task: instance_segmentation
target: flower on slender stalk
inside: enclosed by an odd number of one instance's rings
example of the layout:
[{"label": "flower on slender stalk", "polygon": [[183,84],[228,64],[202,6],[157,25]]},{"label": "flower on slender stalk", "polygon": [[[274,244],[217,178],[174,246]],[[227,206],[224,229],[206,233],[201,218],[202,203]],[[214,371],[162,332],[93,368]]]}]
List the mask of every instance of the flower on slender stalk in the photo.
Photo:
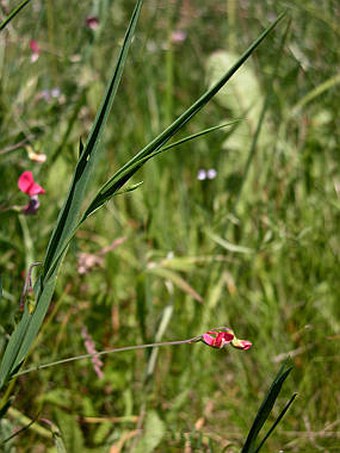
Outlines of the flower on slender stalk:
[{"label": "flower on slender stalk", "polygon": [[24,171],[20,176],[18,180],[18,187],[21,191],[29,196],[30,200],[28,204],[23,208],[22,207],[22,212],[27,215],[35,214],[40,206],[38,195],[45,194],[45,190],[38,184],[34,180],[32,172],[28,171]]},{"label": "flower on slender stalk", "polygon": [[214,348],[222,349],[233,341],[235,337],[231,329],[226,328],[224,329],[214,329],[207,332],[202,335],[202,341],[209,346],[213,347]]},{"label": "flower on slender stalk", "polygon": [[221,349],[225,347],[230,344],[237,349],[246,350],[250,349],[252,347],[252,343],[247,340],[241,340],[236,337],[232,329],[224,327],[215,328],[210,330],[202,335],[199,339],[207,345],[214,348]]}]

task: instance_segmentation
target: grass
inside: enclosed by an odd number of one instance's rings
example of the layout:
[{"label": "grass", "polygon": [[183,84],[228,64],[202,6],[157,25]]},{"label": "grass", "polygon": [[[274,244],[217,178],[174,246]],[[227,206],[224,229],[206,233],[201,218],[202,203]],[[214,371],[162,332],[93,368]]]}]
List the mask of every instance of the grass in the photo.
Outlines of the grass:
[{"label": "grass", "polygon": [[[299,393],[296,401],[267,442],[267,451],[338,451],[338,401],[336,392],[338,324],[338,255],[339,183],[336,170],[339,133],[337,122],[337,52],[336,2],[325,0],[321,10],[316,2],[250,3],[247,7],[215,0],[208,5],[202,1],[173,4],[146,2],[103,140],[103,154],[84,206],[92,200],[96,188],[197,99],[219,71],[227,70],[214,61],[217,49],[239,56],[268,24],[268,10],[274,17],[287,7],[290,18],[256,52],[245,68],[253,90],[234,77],[233,94],[220,94],[183,131],[183,137],[233,119],[243,119],[233,128],[225,128],[188,143],[148,163],[132,180],[145,182],[136,191],[117,197],[83,225],[65,258],[49,311],[25,367],[86,353],[81,331],[85,325],[99,350],[144,343],[189,338],[222,323],[233,328],[239,336],[255,343],[251,351],[214,351],[200,345],[163,348],[157,354],[139,351],[105,357],[103,380],[97,378],[90,361],[80,361],[21,376],[13,385],[15,400],[1,424],[1,438],[37,418],[37,422],[12,440],[17,451],[48,450],[61,437],[68,451],[108,451],[111,445],[119,451],[223,451],[240,451],[263,398],[287,353],[292,356],[294,367],[273,410],[276,418],[294,391]],[[111,72],[109,64],[118,53],[134,2],[74,2],[71,15],[65,1],[41,5],[28,4],[2,32],[0,113],[1,243],[1,269],[3,293],[0,308],[0,351],[21,317],[19,301],[27,265],[42,258],[77,161],[79,137],[86,139]],[[24,217],[6,208],[26,202],[15,186],[20,172],[30,169],[46,190],[36,217]],[[78,270],[80,252],[101,256],[101,264],[82,275]],[[32,65],[28,40],[35,38],[42,48],[40,58]],[[44,164],[29,160],[28,145],[48,156]],[[216,179],[199,181],[196,174],[200,168],[217,170]],[[91,14],[99,15],[100,28],[92,32],[85,25],[85,17]],[[57,86],[62,94],[45,102],[38,93]],[[171,32],[182,28],[188,33],[184,42],[171,42]],[[125,238],[113,251],[99,253],[118,238]],[[256,103],[251,114],[242,108],[248,98]],[[26,144],[8,152],[8,147],[24,140]]]}]

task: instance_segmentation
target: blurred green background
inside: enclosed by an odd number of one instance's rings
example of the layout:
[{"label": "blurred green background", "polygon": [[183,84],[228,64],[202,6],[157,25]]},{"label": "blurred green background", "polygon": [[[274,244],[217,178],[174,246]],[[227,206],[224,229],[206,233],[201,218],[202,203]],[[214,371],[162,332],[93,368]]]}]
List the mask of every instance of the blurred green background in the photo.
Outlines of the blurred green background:
[{"label": "blurred green background", "polygon": [[[251,351],[214,351],[199,344],[163,348],[156,352],[129,352],[105,357],[102,377],[96,375],[90,360],[81,361],[22,376],[15,384],[16,399],[0,429],[3,439],[36,417],[40,420],[5,446],[6,451],[56,452],[55,442],[47,435],[50,422],[59,428],[68,451],[126,452],[239,451],[266,390],[288,352],[296,365],[279,399],[277,414],[295,390],[300,395],[263,451],[339,451],[339,408],[337,346],[339,339],[339,124],[337,118],[339,103],[339,5],[335,0],[277,1],[196,0],[150,1],[145,3],[121,85],[107,127],[104,143],[105,156],[92,184],[92,191],[181,113],[222,74],[277,15],[287,8],[288,16],[218,96],[186,127],[184,136],[236,118],[240,122],[173,150],[150,163],[133,179],[145,183],[135,192],[117,197],[85,224],[64,261],[51,310],[26,366],[85,353],[84,326],[99,350],[163,340],[186,339],[223,324],[234,329],[238,336],[254,342]],[[19,301],[28,264],[41,259],[67,190],[77,158],[79,137],[86,139],[110,74],[135,2],[119,0],[67,1],[32,1],[1,34],[0,59],[0,223],[0,261],[3,292],[0,308],[0,353],[20,316]],[[20,216],[9,207],[26,204],[26,197],[17,190],[17,178],[27,169],[46,190],[36,217]],[[2,17],[18,2],[0,2]],[[199,171],[216,170],[213,178],[198,179]],[[39,45],[38,56],[32,52],[32,39]]]}]

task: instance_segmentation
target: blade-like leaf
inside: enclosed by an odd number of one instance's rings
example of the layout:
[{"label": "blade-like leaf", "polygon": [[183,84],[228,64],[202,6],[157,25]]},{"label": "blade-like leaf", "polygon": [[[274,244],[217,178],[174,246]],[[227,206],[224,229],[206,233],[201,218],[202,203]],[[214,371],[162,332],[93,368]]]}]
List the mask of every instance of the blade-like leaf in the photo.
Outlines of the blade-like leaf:
[{"label": "blade-like leaf", "polygon": [[80,157],[76,167],[70,189],[65,203],[60,213],[57,225],[52,235],[44,261],[44,265],[47,270],[55,257],[61,249],[63,249],[70,233],[78,223],[81,207],[87,187],[93,172],[94,167],[98,162],[100,154],[102,134],[108,118],[112,105],[114,99],[118,89],[129,49],[140,12],[142,6],[143,0],[138,0],[129,24],[113,75],[107,87],[106,93],[84,147],[80,144]]},{"label": "blade-like leaf", "polygon": [[280,422],[294,401],[298,394],[294,393],[283,409],[280,413],[271,427],[266,434],[257,448],[256,447],[255,453],[258,453],[276,427]]},{"label": "blade-like leaf", "polygon": [[106,93],[84,147],[81,151],[81,155],[77,164],[67,198],[58,218],[57,223],[48,245],[43,265],[42,273],[35,287],[36,301],[36,309],[31,315],[26,308],[22,318],[9,341],[0,368],[0,388],[4,385],[13,373],[19,368],[26,357],[45,317],[53,295],[58,270],[67,247],[76,230],[75,226],[78,225],[81,207],[93,170],[99,159],[100,151],[100,142],[107,119],[120,82],[124,66],[141,9],[143,0],[138,0],[134,9],[114,71],[107,87]]},{"label": "blade-like leaf", "polygon": [[7,17],[1,22],[0,27],[0,31],[2,31],[15,16],[32,0],[23,0],[17,7],[13,9]]},{"label": "blade-like leaf", "polygon": [[289,357],[283,364],[275,378],[268,392],[265,397],[257,414],[248,435],[245,443],[242,449],[242,453],[255,453],[256,449],[257,438],[260,431],[268,418],[278,396],[281,390],[283,384],[286,379],[290,373],[293,367],[291,363],[291,359]]},{"label": "blade-like leaf", "polygon": [[261,43],[283,18],[286,13],[282,13],[254,42],[241,56],[237,62],[208,90],[193,104],[163,132],[140,151],[128,162],[120,169],[102,186],[84,214],[83,219],[84,220],[113,196],[145,163],[160,149],[211,100],[244,63]]},{"label": "blade-like leaf", "polygon": [[240,122],[242,120],[233,120],[233,121],[226,123],[218,125],[212,127],[183,138],[162,148],[158,151],[160,152],[164,152],[170,149],[183,144],[187,142],[203,136],[220,129],[225,127],[232,126],[233,126]]}]

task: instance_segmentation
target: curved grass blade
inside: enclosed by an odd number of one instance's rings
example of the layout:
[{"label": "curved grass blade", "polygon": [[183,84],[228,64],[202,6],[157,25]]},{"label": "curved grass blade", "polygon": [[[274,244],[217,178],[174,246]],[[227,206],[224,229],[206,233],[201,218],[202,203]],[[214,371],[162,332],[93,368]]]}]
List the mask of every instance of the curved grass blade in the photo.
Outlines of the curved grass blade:
[{"label": "curved grass blade", "polygon": [[0,368],[0,389],[5,384],[14,372],[18,370],[26,357],[45,317],[53,295],[58,270],[67,247],[76,230],[75,226],[79,223],[81,207],[89,182],[100,155],[100,142],[107,119],[121,79],[124,66],[141,9],[143,0],[138,0],[134,9],[114,71],[93,125],[76,167],[67,198],[60,213],[49,243],[43,263],[43,268],[39,279],[34,288],[36,296],[36,309],[31,315],[26,308],[20,322],[9,340]]},{"label": "curved grass blade", "polygon": [[[215,126],[212,127],[183,138],[160,149],[142,159],[138,164],[136,171],[146,162],[150,159],[162,153],[167,151],[172,148],[179,146],[187,142],[195,139],[207,134],[228,126],[233,126],[237,124],[241,120],[235,120],[230,122]],[[64,242],[64,248],[59,251],[59,254],[56,255],[52,264],[50,265],[48,274],[45,276],[47,277],[53,274],[59,260],[68,246],[72,240],[77,231],[85,220],[91,215],[98,209],[103,205],[99,206],[93,211],[89,213],[86,210],[86,212],[80,221],[75,227],[73,231],[69,235],[68,240]],[[118,195],[134,191],[141,185],[143,184],[143,180],[137,183],[127,187],[121,190],[117,189],[117,191],[111,196],[108,198]],[[79,149],[80,155],[82,154],[83,148],[81,141],[80,142]]]},{"label": "curved grass blade", "polygon": [[259,433],[269,416],[277,398],[278,398],[280,392],[283,384],[293,368],[292,363],[289,357],[282,365],[262,403],[247,437],[246,441],[240,453],[255,453],[257,449],[256,445]]},{"label": "curved grass blade", "polygon": [[129,49],[140,12],[142,6],[143,0],[138,0],[125,36],[123,45],[112,77],[107,87],[106,93],[84,147],[80,145],[80,157],[75,170],[73,179],[68,196],[60,214],[57,225],[52,235],[44,261],[44,265],[47,269],[51,263],[53,258],[64,245],[64,241],[68,236],[78,222],[83,199],[94,168],[98,162],[101,148],[100,143],[105,126],[115,97],[119,86]]},{"label": "curved grass blade", "polygon": [[281,412],[271,427],[266,434],[257,448],[256,447],[255,453],[258,453],[267,440],[286,413],[294,401],[298,394],[294,393]]},{"label": "curved grass blade", "polygon": [[102,186],[84,214],[84,219],[90,215],[112,197],[116,191],[120,189],[136,172],[148,160],[159,150],[203,108],[221,89],[245,62],[268,35],[278,24],[284,17],[286,13],[282,13],[271,25],[267,27],[264,31],[242,55],[239,59],[221,78],[165,130],[139,152],[119,170]]},{"label": "curved grass blade", "polygon": [[1,22],[0,27],[0,31],[2,31],[15,16],[32,0],[23,0],[18,6],[12,10],[10,14]]}]

